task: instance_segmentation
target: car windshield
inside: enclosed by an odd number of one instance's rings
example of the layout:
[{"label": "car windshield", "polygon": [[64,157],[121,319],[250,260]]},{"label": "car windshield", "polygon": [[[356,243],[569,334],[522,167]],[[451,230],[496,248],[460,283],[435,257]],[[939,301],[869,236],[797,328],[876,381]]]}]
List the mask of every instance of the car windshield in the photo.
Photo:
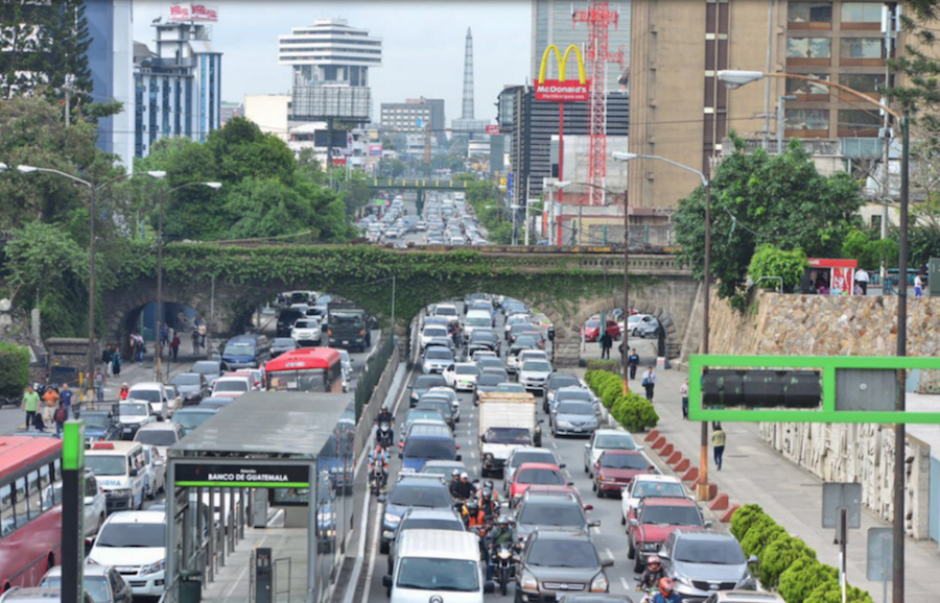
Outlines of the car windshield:
[{"label": "car windshield", "polygon": [[484,374],[479,377],[477,385],[479,387],[496,387],[500,384],[503,378],[499,375],[488,374]]},{"label": "car windshield", "polygon": [[483,330],[481,331],[474,331],[470,339],[470,343],[492,343],[496,341],[496,337],[491,331],[487,330]]},{"label": "car windshield", "polygon": [[521,452],[518,452],[512,456],[510,466],[514,468],[519,466],[524,463],[535,462],[556,464],[556,459],[553,453],[545,451],[525,451]]},{"label": "car windshield", "polygon": [[703,526],[703,521],[697,508],[692,506],[645,506],[641,515],[642,524],[681,526]]},{"label": "car windshield", "polygon": [[181,425],[184,429],[188,431],[200,426],[211,417],[215,413],[199,412],[183,412],[177,411],[170,420],[174,423]]},{"label": "car windshield", "polygon": [[[389,497],[389,504],[403,506],[411,506],[433,508],[439,508],[443,507],[450,508],[451,504],[451,498],[446,488],[442,487],[429,488],[427,484],[419,484],[406,485],[398,484],[393,490]],[[423,477],[424,481],[434,481]]]},{"label": "car windshield", "polygon": [[639,470],[648,468],[650,463],[642,456],[638,454],[612,454],[608,453],[603,455],[600,460],[601,467],[624,469],[635,469]]},{"label": "car windshield", "polygon": [[429,389],[438,386],[447,386],[445,379],[441,376],[436,375],[422,376],[417,378],[414,384],[414,389]]},{"label": "car windshield", "polygon": [[598,328],[600,325],[600,321],[598,320],[590,320],[585,323],[586,328]]},{"label": "car windshield", "polygon": [[123,455],[108,455],[88,454],[85,458],[85,465],[87,469],[94,473],[96,477],[109,476],[122,476],[126,474],[127,470],[127,463]]},{"label": "car windshield", "polygon": [[461,375],[475,375],[479,377],[480,371],[475,365],[459,365],[455,367],[456,374]]},{"label": "car windshield", "polygon": [[254,347],[252,344],[245,342],[228,343],[224,350],[224,355],[230,355],[243,356],[254,355]]},{"label": "car windshield", "polygon": [[529,445],[531,444],[531,438],[528,429],[518,428],[491,428],[485,432],[486,443]]},{"label": "car windshield", "polygon": [[704,539],[693,538],[679,541],[676,546],[675,561],[700,564],[727,565],[742,565],[746,561],[740,545],[737,541],[729,538],[713,539],[714,538]]},{"label": "car windshield", "polygon": [[466,326],[481,327],[491,326],[492,320],[488,318],[484,317],[471,317],[466,320]]},{"label": "car windshield", "polygon": [[523,484],[548,485],[565,485],[564,477],[560,472],[550,469],[526,469],[517,473],[516,482]]},{"label": "car windshield", "polygon": [[305,329],[309,329],[318,327],[320,323],[316,320],[306,319],[307,320],[302,319],[297,321],[294,326],[297,328]]},{"label": "car windshield", "polygon": [[217,392],[244,392],[248,391],[248,383],[240,379],[238,380],[218,381],[215,386],[214,391]]},{"label": "car windshield", "polygon": [[558,414],[581,415],[594,415],[595,412],[592,404],[576,401],[567,401],[559,404],[557,410]]},{"label": "car windshield", "polygon": [[[83,581],[84,592],[88,594],[95,603],[110,603],[112,600],[107,577],[105,576],[91,576],[85,575]],[[58,588],[62,587],[61,576],[50,576],[43,579],[40,586],[45,587]]]},{"label": "car windshield", "polygon": [[195,373],[200,373],[204,375],[220,374],[220,368],[218,362],[206,361],[201,361],[195,363],[190,370]]},{"label": "car windshield", "polygon": [[559,527],[568,527],[583,528],[585,524],[585,519],[583,511],[578,503],[572,502],[564,504],[554,503],[526,503],[517,521],[523,524]]},{"label": "car windshield", "polygon": [[682,485],[677,483],[669,482],[662,482],[642,481],[636,484],[633,494],[634,498],[658,497],[671,498],[685,498],[686,494]]},{"label": "car windshield", "polygon": [[571,390],[559,391],[556,398],[559,402],[568,400],[581,401],[592,401],[593,397],[590,391],[582,389],[573,389]]},{"label": "car windshield", "polygon": [[451,531],[465,531],[463,523],[455,518],[450,520],[444,519],[428,519],[423,518],[419,519],[410,519],[402,523],[399,529],[399,532],[415,529],[433,529]]},{"label": "car windshield", "polygon": [[441,316],[457,316],[457,310],[453,307],[440,306],[436,308],[435,314]]},{"label": "car windshield", "polygon": [[537,346],[535,339],[531,337],[527,336],[519,336],[513,346],[513,349],[517,349],[519,352],[523,349],[531,349]]},{"label": "car windshield", "polygon": [[455,456],[455,446],[453,441],[449,439],[431,439],[416,437],[407,439],[403,453],[404,457],[424,459],[454,460]]},{"label": "car windshield", "polygon": [[[480,590],[478,561],[472,560],[446,559],[431,558],[405,557],[400,560],[398,577],[396,588],[405,589],[414,589],[438,591],[475,592]],[[432,601],[441,597],[431,597]]]},{"label": "car windshield", "polygon": [[134,548],[163,548],[165,544],[165,525],[161,523],[120,523],[108,523],[100,533],[95,543],[95,547]]},{"label": "car windshield", "polygon": [[580,382],[576,377],[568,376],[561,376],[557,375],[553,377],[549,388],[556,390],[565,387],[570,387],[575,386],[580,387]]},{"label": "car windshield", "polygon": [[150,430],[139,430],[135,437],[135,441],[145,444],[156,446],[171,446],[177,442],[177,436],[175,431],[166,429]]},{"label": "car windshield", "polygon": [[636,450],[636,442],[630,434],[620,433],[622,434],[604,434],[598,435],[593,446],[598,449],[611,449],[632,450]]},{"label": "car windshield", "polygon": [[447,329],[442,327],[426,327],[424,330],[424,336],[429,338],[432,337],[447,337],[448,335]]},{"label": "car windshield", "polygon": [[544,361],[532,360],[534,361],[525,361],[522,366],[522,371],[547,372],[551,372],[551,367],[549,363]]},{"label": "car windshield", "polygon": [[436,410],[440,412],[443,416],[447,417],[452,414],[452,410],[450,401],[439,398],[431,398],[423,397],[419,402],[418,408],[425,409]]},{"label": "car windshield", "polygon": [[452,353],[448,350],[436,347],[428,349],[426,356],[427,359],[453,361],[454,358]]},{"label": "car windshield", "polygon": [[129,399],[137,400],[141,400],[149,402],[155,402],[159,403],[162,402],[160,393],[158,390],[144,389],[131,389],[128,396]]},{"label": "car windshield", "polygon": [[194,385],[198,386],[201,382],[200,379],[200,375],[194,374],[180,374],[173,378],[171,382],[173,385],[180,386]]},{"label": "car windshield", "polygon": [[150,415],[150,408],[148,404],[120,403],[119,410],[121,416],[138,417]]},{"label": "car windshield", "polygon": [[497,392],[512,393],[525,393],[525,387],[519,384],[507,383],[503,383],[498,386],[496,390]]},{"label": "car windshield", "polygon": [[81,419],[85,421],[86,427],[97,430],[107,430],[112,424],[112,418],[105,414],[81,413]]},{"label": "car windshield", "polygon": [[595,568],[600,566],[596,551],[590,542],[582,541],[559,542],[548,539],[542,540],[541,539],[532,544],[526,559],[526,564],[533,566],[580,568]]}]

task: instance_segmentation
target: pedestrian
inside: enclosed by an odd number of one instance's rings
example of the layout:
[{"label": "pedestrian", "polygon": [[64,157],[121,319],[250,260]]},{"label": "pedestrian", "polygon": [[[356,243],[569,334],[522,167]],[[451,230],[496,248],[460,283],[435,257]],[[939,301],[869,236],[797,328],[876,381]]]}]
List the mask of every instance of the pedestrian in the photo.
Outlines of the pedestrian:
[{"label": "pedestrian", "polygon": [[164,322],[161,326],[160,331],[160,339],[161,353],[167,351],[168,346],[170,339],[170,334],[168,325]]},{"label": "pedestrian", "polygon": [[726,435],[720,423],[715,425],[711,438],[713,447],[714,459],[717,469],[721,470],[726,441]]},{"label": "pedestrian", "polygon": [[[65,409],[66,413],[66,418],[70,417],[72,413],[71,409],[73,397],[73,393],[70,389],[68,383],[63,383],[59,395]],[[98,369],[99,373],[102,369]]]},{"label": "pedestrian", "polygon": [[181,343],[178,332],[174,332],[170,345],[172,354],[172,358],[173,362],[177,362],[179,350]]},{"label": "pedestrian", "polygon": [[114,350],[113,346],[109,344],[106,347],[102,355],[102,361],[105,365],[105,369],[107,376],[111,376],[112,364],[114,356]]},{"label": "pedestrian", "polygon": [[65,406],[63,401],[60,399],[59,403],[56,405],[53,416],[57,437],[62,437],[64,423],[68,420],[68,411]]},{"label": "pedestrian", "polygon": [[33,425],[40,403],[40,396],[31,385],[27,385],[24,392],[23,398],[22,407],[26,414],[26,421],[25,426],[27,431],[29,431]]},{"label": "pedestrian", "polygon": [[915,277],[914,282],[914,289],[915,297],[923,297],[923,293],[924,279],[922,278],[922,274],[918,273]]},{"label": "pedestrian", "polygon": [[96,400],[98,404],[104,404],[104,398],[105,376],[99,368],[96,372],[94,379],[94,384]]},{"label": "pedestrian", "polygon": [[643,374],[641,383],[645,390],[647,400],[652,401],[653,399],[654,389],[656,382],[656,376],[653,365],[650,365],[648,369]]},{"label": "pedestrian", "polygon": [[638,355],[637,351],[634,347],[628,357],[629,375],[629,380],[634,380],[640,359]]},{"label": "pedestrian", "polygon": [[199,347],[201,338],[198,331],[194,328],[191,335],[192,339],[193,352],[197,357],[199,354]]},{"label": "pedestrian", "polygon": [[119,401],[124,401],[128,399],[129,393],[129,386],[126,382],[121,385],[119,392]]},{"label": "pedestrian", "polygon": [[121,357],[120,350],[116,349],[114,351],[111,365],[112,369],[112,375],[115,377],[119,376],[121,371]]},{"label": "pedestrian", "polygon": [[625,353],[626,343],[626,337],[624,337],[620,344],[618,346],[618,350],[622,361]]},{"label": "pedestrian", "polygon": [[[56,412],[60,404],[60,400],[51,386],[44,396],[44,402],[41,414],[43,426],[43,431],[47,431],[52,430],[55,426],[55,418]],[[50,393],[55,395],[50,395]]]},{"label": "pedestrian", "polygon": [[861,295],[867,295],[867,287],[870,281],[870,277],[866,270],[859,268],[855,273],[855,283],[862,291]]},{"label": "pedestrian", "polygon": [[683,419],[686,420],[688,419],[689,402],[689,381],[687,378],[680,388],[680,392],[682,407],[682,411]]},{"label": "pedestrian", "polygon": [[609,332],[605,331],[600,340],[601,347],[602,351],[601,356],[602,359],[609,359],[610,355],[610,350],[612,346],[612,339]]}]

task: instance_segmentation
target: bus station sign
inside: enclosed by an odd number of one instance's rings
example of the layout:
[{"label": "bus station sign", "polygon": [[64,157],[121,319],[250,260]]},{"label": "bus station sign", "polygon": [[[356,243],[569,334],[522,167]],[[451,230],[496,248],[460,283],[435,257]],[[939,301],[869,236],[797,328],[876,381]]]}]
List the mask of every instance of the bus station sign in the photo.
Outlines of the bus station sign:
[{"label": "bus station sign", "polygon": [[277,465],[254,463],[247,461],[236,463],[214,463],[208,462],[192,463],[182,461],[175,463],[175,484],[180,487],[273,488],[309,488],[309,467],[302,465]]}]

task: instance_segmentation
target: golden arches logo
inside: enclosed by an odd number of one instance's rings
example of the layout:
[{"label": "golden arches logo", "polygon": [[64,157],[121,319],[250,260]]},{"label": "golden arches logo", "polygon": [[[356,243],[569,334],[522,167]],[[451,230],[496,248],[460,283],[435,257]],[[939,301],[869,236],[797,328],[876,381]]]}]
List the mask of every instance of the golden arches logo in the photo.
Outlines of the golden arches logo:
[{"label": "golden arches logo", "polygon": [[544,52],[540,67],[539,74],[538,83],[542,85],[545,81],[546,70],[550,54],[554,52],[559,69],[559,82],[566,82],[566,71],[567,63],[570,53],[574,52],[578,66],[579,80],[581,85],[585,85],[586,81],[583,57],[578,45],[568,45],[563,55],[555,44],[548,46]]}]

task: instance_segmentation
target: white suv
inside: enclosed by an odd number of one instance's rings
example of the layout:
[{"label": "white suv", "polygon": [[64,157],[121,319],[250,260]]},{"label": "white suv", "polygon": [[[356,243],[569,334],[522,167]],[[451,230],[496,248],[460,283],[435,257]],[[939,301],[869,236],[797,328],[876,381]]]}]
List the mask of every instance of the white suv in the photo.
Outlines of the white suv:
[{"label": "white suv", "polygon": [[322,326],[319,318],[313,317],[299,318],[292,327],[290,337],[299,345],[306,343],[319,346],[322,341]]},{"label": "white suv", "polygon": [[166,514],[162,511],[127,511],[115,513],[108,518],[100,531],[88,556],[88,562],[100,565],[114,566],[124,579],[128,582],[135,597],[159,597],[164,594]]}]

